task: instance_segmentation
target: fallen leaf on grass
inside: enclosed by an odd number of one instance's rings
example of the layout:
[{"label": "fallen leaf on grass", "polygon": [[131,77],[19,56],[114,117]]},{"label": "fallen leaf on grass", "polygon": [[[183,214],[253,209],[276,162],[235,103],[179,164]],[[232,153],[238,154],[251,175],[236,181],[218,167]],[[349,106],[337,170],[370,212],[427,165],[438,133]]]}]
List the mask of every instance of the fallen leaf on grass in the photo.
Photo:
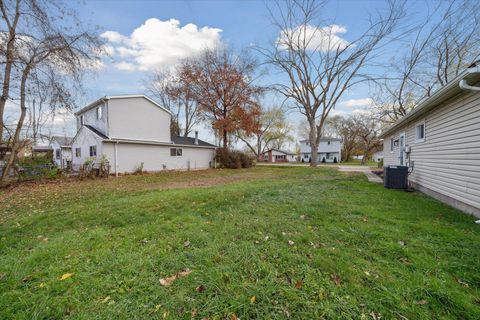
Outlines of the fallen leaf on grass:
[{"label": "fallen leaf on grass", "polygon": [[418,305],[423,305],[428,304],[428,301],[426,300],[421,300],[414,302]]},{"label": "fallen leaf on grass", "polygon": [[303,281],[302,280],[298,280],[295,284],[295,288],[297,289],[301,289],[303,285]]},{"label": "fallen leaf on grass", "polygon": [[167,287],[171,285],[177,278],[188,276],[192,271],[188,268],[183,271],[181,271],[170,277],[160,279],[160,281],[159,281],[161,285]]},{"label": "fallen leaf on grass", "polygon": [[469,288],[469,284],[462,280],[458,278],[457,277],[457,282],[463,286],[463,287],[468,288]]},{"label": "fallen leaf on grass", "polygon": [[105,297],[101,302],[102,303],[106,303],[112,298],[109,296]]},{"label": "fallen leaf on grass", "polygon": [[201,285],[197,287],[196,288],[195,290],[200,293],[204,292],[206,289],[207,288],[203,285]]},{"label": "fallen leaf on grass", "polygon": [[187,241],[184,242],[184,247],[189,247],[191,243],[188,239]]},{"label": "fallen leaf on grass", "polygon": [[374,320],[380,320],[382,318],[380,313],[371,312],[370,314]]},{"label": "fallen leaf on grass", "polygon": [[255,304],[256,300],[256,296],[252,296],[250,299],[250,303],[253,304]]},{"label": "fallen leaf on grass", "polygon": [[42,284],[41,282],[38,286],[38,288],[42,288],[46,286],[46,284],[42,282]]},{"label": "fallen leaf on grass", "polygon": [[333,274],[330,276],[332,281],[337,285],[341,285],[342,280],[341,280],[340,276],[337,275],[337,274]]},{"label": "fallen leaf on grass", "polygon": [[405,246],[406,244],[406,242],[404,241],[398,241],[398,244],[402,246]]},{"label": "fallen leaf on grass", "polygon": [[230,320],[239,320],[239,319],[236,314],[232,314],[227,318]]},{"label": "fallen leaf on grass", "polygon": [[65,280],[73,276],[75,274],[71,273],[66,273],[62,275],[59,279],[60,280]]},{"label": "fallen leaf on grass", "polygon": [[197,309],[193,309],[191,312],[191,316],[192,318],[196,317],[198,313]]},{"label": "fallen leaf on grass", "polygon": [[288,244],[291,246],[294,245],[294,241],[290,240],[288,240]]}]

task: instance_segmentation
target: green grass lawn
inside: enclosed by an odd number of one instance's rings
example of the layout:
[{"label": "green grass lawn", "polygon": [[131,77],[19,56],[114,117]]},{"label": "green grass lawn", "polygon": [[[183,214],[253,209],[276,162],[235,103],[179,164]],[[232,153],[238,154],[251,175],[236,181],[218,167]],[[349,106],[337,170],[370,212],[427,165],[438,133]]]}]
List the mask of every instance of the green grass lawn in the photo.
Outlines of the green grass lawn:
[{"label": "green grass lawn", "polygon": [[[280,167],[261,167],[247,170],[227,170],[130,176],[93,181],[67,181],[34,185],[23,185],[0,194],[0,319],[7,319],[179,319],[236,319],[285,319],[425,319],[480,319],[480,226],[473,223],[474,219],[421,194],[387,190],[380,185],[369,183],[363,175],[341,173],[332,168]],[[167,288],[158,282],[187,268],[193,272],[176,280]],[[64,274],[74,274],[61,281]]]}]

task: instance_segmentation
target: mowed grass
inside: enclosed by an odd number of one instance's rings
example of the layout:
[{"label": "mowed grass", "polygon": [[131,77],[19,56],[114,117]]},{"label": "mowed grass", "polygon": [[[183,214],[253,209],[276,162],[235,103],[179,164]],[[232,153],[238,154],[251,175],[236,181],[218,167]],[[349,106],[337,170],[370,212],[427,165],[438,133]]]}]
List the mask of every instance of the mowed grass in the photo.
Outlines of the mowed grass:
[{"label": "mowed grass", "polygon": [[[475,219],[421,194],[387,190],[380,185],[369,183],[363,175],[341,173],[332,168],[261,167],[245,170],[227,170],[130,176],[93,181],[55,183],[20,187],[0,193],[0,319],[7,319],[203,319],[380,319],[463,319],[480,319],[480,226],[473,223]],[[158,281],[187,268],[193,271],[189,275],[178,279],[170,287],[163,287]],[[59,280],[66,273],[74,274],[65,280]]]}]

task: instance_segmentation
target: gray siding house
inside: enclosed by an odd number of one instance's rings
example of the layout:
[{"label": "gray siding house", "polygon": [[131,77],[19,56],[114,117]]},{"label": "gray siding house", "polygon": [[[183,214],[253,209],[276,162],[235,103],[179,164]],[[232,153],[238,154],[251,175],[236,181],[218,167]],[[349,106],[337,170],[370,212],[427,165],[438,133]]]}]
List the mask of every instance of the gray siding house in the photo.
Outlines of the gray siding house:
[{"label": "gray siding house", "polygon": [[480,66],[473,65],[429,97],[420,102],[417,107],[382,133],[384,141],[384,166],[395,165],[401,165],[408,166],[410,171],[409,182],[411,186],[439,200],[447,203],[465,212],[480,216],[480,86],[476,88],[480,83]]},{"label": "gray siding house", "polygon": [[[322,137],[318,146],[317,159],[319,163],[323,162],[330,163],[341,162],[341,155],[342,143],[341,139],[337,138],[329,137]],[[300,140],[300,162],[310,162],[311,158],[311,148],[309,140]]]},{"label": "gray siding house", "polygon": [[214,164],[215,146],[199,139],[190,137],[174,137],[170,135],[171,112],[145,95],[126,95],[124,96],[106,96],[88,105],[75,113],[77,121],[77,133],[72,142],[72,160],[74,169],[78,169],[89,158],[93,157],[97,163],[102,157],[106,157],[111,167],[111,172],[116,174],[133,172],[141,166],[146,171],[177,170],[191,170],[211,168]]}]

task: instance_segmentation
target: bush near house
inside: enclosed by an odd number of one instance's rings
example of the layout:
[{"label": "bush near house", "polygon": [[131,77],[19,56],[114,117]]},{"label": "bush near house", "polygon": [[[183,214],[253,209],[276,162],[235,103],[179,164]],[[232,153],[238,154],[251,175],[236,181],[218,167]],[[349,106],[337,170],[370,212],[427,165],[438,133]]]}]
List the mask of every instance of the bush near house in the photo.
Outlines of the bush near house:
[{"label": "bush near house", "polygon": [[216,159],[219,166],[221,168],[237,169],[242,168],[248,168],[252,167],[254,163],[251,157],[245,153],[237,151],[233,151],[225,148],[219,148],[216,152]]}]

